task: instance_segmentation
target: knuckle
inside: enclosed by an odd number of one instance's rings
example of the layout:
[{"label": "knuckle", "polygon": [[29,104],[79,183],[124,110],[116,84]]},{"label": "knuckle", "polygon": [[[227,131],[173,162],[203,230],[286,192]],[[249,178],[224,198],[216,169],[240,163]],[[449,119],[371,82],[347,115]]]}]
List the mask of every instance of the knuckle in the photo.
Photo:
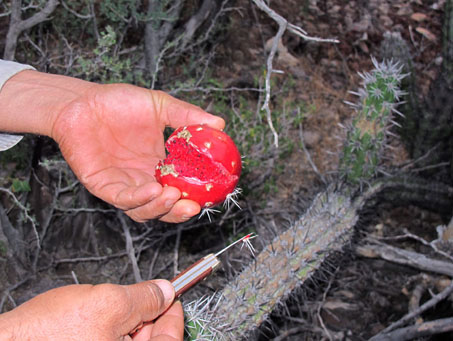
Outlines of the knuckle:
[{"label": "knuckle", "polygon": [[115,317],[130,313],[132,307],[131,303],[130,298],[127,291],[123,286],[112,284],[105,283],[94,286],[95,294],[96,299],[100,300],[104,306],[104,309],[108,309],[111,316]]},{"label": "knuckle", "polygon": [[145,297],[144,297],[147,307],[148,311],[160,311],[164,305],[164,296],[161,290],[156,284],[152,283],[147,283],[146,286],[147,290],[145,290]]}]

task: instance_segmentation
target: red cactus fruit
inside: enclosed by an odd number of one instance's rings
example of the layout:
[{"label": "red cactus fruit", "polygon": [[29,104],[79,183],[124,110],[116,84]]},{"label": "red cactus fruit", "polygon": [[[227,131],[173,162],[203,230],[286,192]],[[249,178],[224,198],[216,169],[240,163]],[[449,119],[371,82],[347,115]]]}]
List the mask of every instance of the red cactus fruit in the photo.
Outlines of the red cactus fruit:
[{"label": "red cactus fruit", "polygon": [[171,135],[165,144],[168,154],[165,160],[159,162],[156,168],[155,175],[158,182],[164,186],[168,185],[178,188],[182,194],[182,198],[188,199],[198,202],[202,208],[211,208],[224,201],[230,193],[234,191],[239,179],[242,166],[240,154],[232,139],[224,132],[205,125],[192,125],[176,129]]}]

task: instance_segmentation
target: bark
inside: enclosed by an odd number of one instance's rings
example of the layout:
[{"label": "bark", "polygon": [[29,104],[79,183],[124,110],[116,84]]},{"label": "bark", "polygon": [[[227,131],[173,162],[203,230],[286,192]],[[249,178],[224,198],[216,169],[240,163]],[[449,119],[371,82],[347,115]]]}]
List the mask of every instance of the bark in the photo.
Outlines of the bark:
[{"label": "bark", "polygon": [[176,22],[179,17],[182,6],[182,0],[176,0],[171,9],[167,14],[170,20],[164,21],[152,18],[153,14],[160,11],[160,7],[159,0],[149,0],[148,3],[147,14],[150,18],[147,22],[145,26],[144,44],[146,69],[151,78],[154,78],[158,70],[158,59],[162,48],[168,40],[170,34]]},{"label": "bark", "polygon": [[185,29],[183,37],[183,46],[186,46],[192,39],[196,31],[205,21],[211,14],[217,6],[217,1],[213,0],[204,0],[197,13],[190,18],[185,25]]},{"label": "bark", "polygon": [[[153,80],[153,85],[159,66],[158,64],[160,55],[168,42],[181,13],[183,2],[182,0],[174,0],[171,8],[166,12],[167,20],[153,19],[152,17],[153,13],[157,13],[162,10],[159,0],[150,0],[148,3],[147,13],[150,18],[147,22],[145,28],[144,42],[145,56],[145,62],[148,73]],[[219,4],[219,0],[203,0],[197,12],[188,20],[184,26],[184,31],[182,34],[182,38],[177,47],[179,54],[183,52],[188,44],[193,40],[196,32],[204,22],[214,14]]]}]

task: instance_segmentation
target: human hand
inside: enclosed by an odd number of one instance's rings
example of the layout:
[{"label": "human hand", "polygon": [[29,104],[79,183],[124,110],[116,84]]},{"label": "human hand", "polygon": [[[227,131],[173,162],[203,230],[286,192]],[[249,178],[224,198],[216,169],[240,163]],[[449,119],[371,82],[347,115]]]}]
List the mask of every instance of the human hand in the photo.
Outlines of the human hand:
[{"label": "human hand", "polygon": [[57,141],[66,160],[83,185],[94,195],[122,210],[133,219],[139,222],[157,218],[167,222],[181,222],[199,213],[201,207],[193,201],[180,199],[181,194],[179,190],[173,187],[163,187],[154,179],[155,168],[159,160],[165,158],[163,131],[166,126],[177,127],[187,125],[204,123],[221,130],[225,124],[222,118],[207,113],[198,107],[176,99],[160,91],[152,91],[134,86],[123,84],[100,85],[68,77],[27,70],[19,73],[7,81],[0,94],[0,130],[8,131],[37,133],[50,136]]},{"label": "human hand", "polygon": [[53,289],[37,296],[9,312],[0,315],[0,340],[133,340],[137,341],[148,340],[183,340],[184,324],[182,305],[178,302],[172,303],[174,299],[174,289],[169,282],[162,280],[154,280],[126,286],[110,284],[90,285],[71,285]]},{"label": "human hand", "polygon": [[159,217],[162,221],[173,222],[183,221],[199,213],[201,207],[193,201],[180,200],[181,192],[173,187],[162,187],[154,178],[155,168],[159,160],[165,158],[163,130],[167,126],[176,127],[198,123],[205,123],[219,129],[224,127],[223,119],[209,114],[197,107],[174,98],[160,91],[152,91],[124,84],[95,85],[79,99],[73,102],[61,111],[55,121],[51,135],[58,143],[65,159],[82,182],[91,193],[121,209],[134,220],[143,221]]}]

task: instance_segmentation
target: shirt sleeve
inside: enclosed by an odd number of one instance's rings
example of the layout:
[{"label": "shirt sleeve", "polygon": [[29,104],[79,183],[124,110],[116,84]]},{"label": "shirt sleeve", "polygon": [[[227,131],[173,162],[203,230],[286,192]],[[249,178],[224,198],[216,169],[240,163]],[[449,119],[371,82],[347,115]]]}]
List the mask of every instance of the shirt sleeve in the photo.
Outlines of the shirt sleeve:
[{"label": "shirt sleeve", "polygon": [[[24,70],[36,70],[32,66],[4,60],[0,59],[0,92],[3,86],[11,77]],[[18,135],[7,134],[5,133],[0,133],[0,152],[9,149],[18,143],[24,136]]]}]

